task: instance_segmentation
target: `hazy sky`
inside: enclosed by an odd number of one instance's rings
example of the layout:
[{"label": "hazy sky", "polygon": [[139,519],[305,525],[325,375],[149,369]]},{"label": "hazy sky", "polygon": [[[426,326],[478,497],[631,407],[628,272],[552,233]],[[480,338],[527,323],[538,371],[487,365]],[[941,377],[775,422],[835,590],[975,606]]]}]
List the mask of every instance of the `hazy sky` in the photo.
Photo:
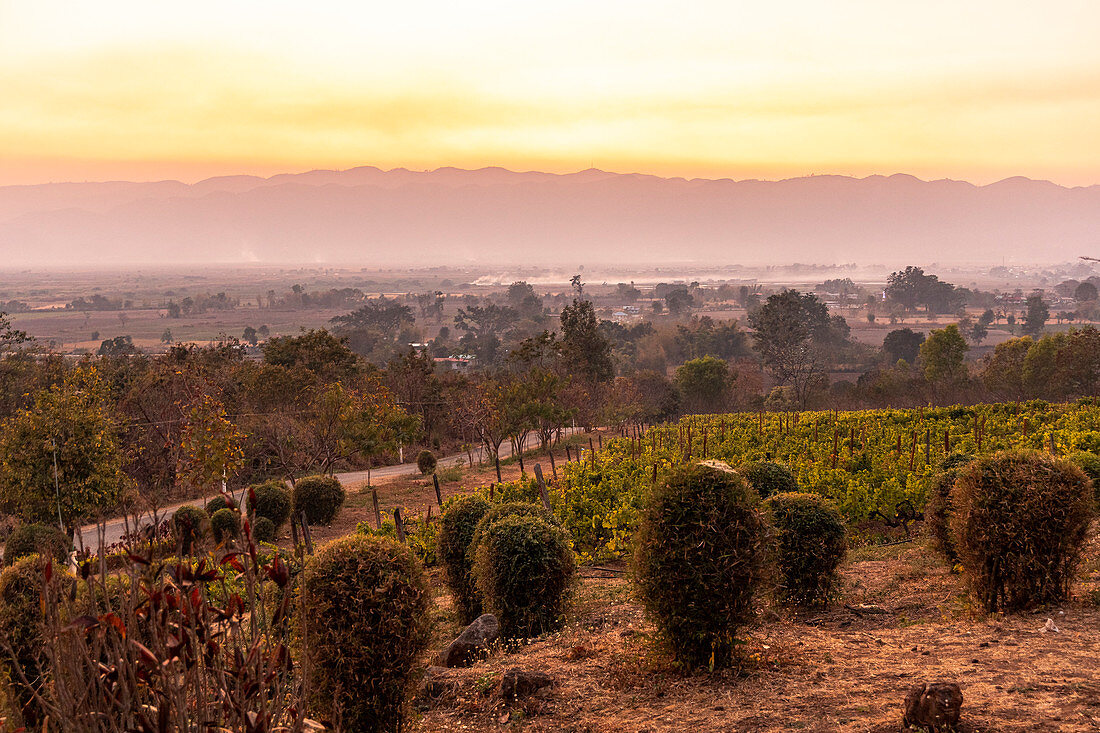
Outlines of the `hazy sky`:
[{"label": "hazy sky", "polygon": [[714,2],[501,1],[303,2],[220,0],[216,2],[0,0],[0,183],[120,178],[193,180],[224,173],[267,173],[361,165],[416,168],[500,166],[561,171],[594,167],[687,176],[780,177],[817,173],[908,173],[986,182],[1017,174],[1069,184],[1100,184],[1100,0],[722,0]]}]

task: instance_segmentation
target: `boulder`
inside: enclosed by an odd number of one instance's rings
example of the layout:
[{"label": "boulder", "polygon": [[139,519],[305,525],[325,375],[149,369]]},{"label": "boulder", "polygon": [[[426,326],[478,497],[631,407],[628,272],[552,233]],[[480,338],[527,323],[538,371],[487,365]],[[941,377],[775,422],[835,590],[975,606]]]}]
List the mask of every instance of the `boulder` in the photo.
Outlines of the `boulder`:
[{"label": "boulder", "polygon": [[959,684],[944,682],[918,684],[911,688],[905,698],[904,707],[903,726],[920,728],[937,733],[944,733],[955,730],[959,722],[963,698]]},{"label": "boulder", "polygon": [[501,696],[506,699],[513,700],[526,697],[553,683],[553,679],[546,673],[534,671],[528,671],[517,668],[509,668],[504,674],[501,683]]},{"label": "boulder", "polygon": [[500,637],[500,625],[498,620],[493,614],[484,614],[472,622],[465,630],[440,653],[437,662],[439,666],[451,668],[468,666],[487,655],[493,643]]}]

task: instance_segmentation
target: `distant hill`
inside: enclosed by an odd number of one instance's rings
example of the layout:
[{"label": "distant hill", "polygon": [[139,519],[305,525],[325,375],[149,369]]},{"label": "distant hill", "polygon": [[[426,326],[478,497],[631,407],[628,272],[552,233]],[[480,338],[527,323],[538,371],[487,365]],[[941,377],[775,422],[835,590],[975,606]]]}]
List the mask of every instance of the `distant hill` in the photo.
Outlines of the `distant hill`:
[{"label": "distant hill", "polygon": [[924,181],[905,175],[867,177],[815,176],[778,181],[682,179],[589,170],[563,175],[489,168],[474,170],[443,168],[428,172],[361,167],[343,171],[315,171],[262,178],[250,176],[217,177],[190,185],[174,181],[71,183],[0,187],[0,261],[8,266],[247,262],[404,266],[483,264],[645,264],[699,262],[711,264],[824,263],[840,262],[1047,263],[1100,254],[1100,186],[1068,188],[1017,177],[984,186],[949,180]]}]

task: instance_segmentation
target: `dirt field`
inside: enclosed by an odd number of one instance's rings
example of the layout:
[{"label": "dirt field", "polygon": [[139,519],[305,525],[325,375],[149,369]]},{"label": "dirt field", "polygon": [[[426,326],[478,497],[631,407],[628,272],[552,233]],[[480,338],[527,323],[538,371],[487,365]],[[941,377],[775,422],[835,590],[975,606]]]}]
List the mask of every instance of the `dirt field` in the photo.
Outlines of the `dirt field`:
[{"label": "dirt field", "polygon": [[[1073,599],[1064,606],[1016,616],[982,615],[972,608],[962,579],[936,557],[922,539],[890,546],[857,548],[850,553],[845,569],[842,601],[827,612],[800,617],[762,605],[757,623],[746,631],[746,661],[742,669],[713,674],[684,674],[670,665],[633,595],[625,573],[582,568],[569,623],[559,632],[514,649],[500,650],[475,666],[445,673],[453,688],[435,700],[419,699],[416,731],[573,731],[577,732],[738,731],[901,731],[901,704],[908,687],[920,681],[953,680],[963,687],[963,731],[1100,731],[1100,607],[1100,543],[1094,535]],[[548,672],[556,684],[517,704],[501,700],[498,684],[504,670],[512,667]],[[430,570],[435,599],[435,635],[424,666],[460,631],[439,568]],[[387,501],[422,506],[435,496],[425,481],[405,480],[379,486]],[[371,511],[352,498],[339,524],[322,532],[325,537],[349,531]],[[843,605],[876,604],[890,613],[859,615]],[[1044,630],[1050,618],[1058,631]]]}]

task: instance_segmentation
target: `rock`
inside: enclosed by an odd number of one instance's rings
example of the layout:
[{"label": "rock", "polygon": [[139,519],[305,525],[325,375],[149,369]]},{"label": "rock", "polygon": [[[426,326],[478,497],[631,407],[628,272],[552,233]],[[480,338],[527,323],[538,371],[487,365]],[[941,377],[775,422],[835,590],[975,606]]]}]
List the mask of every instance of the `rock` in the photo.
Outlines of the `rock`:
[{"label": "rock", "polygon": [[469,666],[487,654],[492,644],[500,637],[500,627],[498,619],[493,614],[483,614],[472,623],[444,650],[440,654],[437,661],[440,666],[449,668]]},{"label": "rock", "polygon": [[419,709],[424,710],[429,709],[432,703],[449,695],[456,694],[460,687],[459,681],[450,676],[450,672],[445,668],[437,666],[429,666],[420,684],[416,697],[416,704]]},{"label": "rock", "polygon": [[963,697],[958,683],[936,682],[917,685],[910,689],[905,698],[904,705],[903,726],[922,728],[936,733],[954,731],[959,721]]},{"label": "rock", "polygon": [[539,690],[552,684],[554,680],[547,674],[542,672],[522,670],[518,668],[509,668],[505,672],[501,682],[501,697],[513,700],[529,696]]}]

